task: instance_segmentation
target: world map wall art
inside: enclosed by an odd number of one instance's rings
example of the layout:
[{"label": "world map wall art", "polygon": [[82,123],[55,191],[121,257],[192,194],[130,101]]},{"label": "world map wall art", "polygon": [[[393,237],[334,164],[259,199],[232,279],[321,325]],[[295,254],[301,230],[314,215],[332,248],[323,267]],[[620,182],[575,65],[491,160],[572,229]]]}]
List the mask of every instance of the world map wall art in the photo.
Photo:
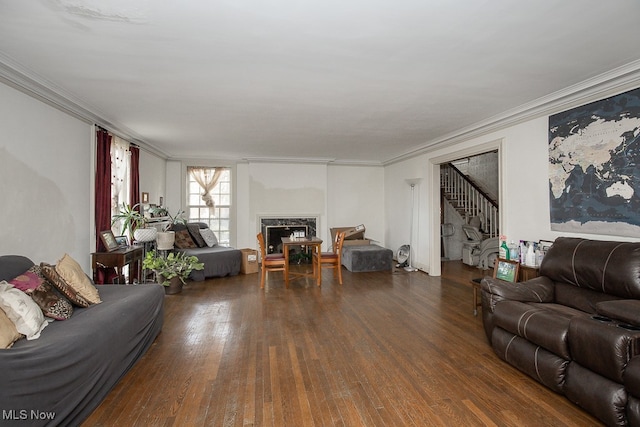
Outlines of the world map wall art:
[{"label": "world map wall art", "polygon": [[549,117],[549,172],[551,229],[559,231],[634,237],[640,237],[640,140],[640,88],[556,114]]}]

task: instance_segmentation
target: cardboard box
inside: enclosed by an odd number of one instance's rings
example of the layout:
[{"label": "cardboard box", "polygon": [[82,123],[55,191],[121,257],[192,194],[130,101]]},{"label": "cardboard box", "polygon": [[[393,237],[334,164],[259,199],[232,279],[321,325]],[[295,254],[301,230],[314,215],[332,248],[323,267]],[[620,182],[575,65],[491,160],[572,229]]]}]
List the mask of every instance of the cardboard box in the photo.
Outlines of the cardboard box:
[{"label": "cardboard box", "polygon": [[256,250],[245,248],[247,249],[239,249],[242,253],[242,260],[240,272],[243,274],[248,274],[257,273],[259,269],[257,252]]},{"label": "cardboard box", "polygon": [[[346,238],[342,246],[359,245],[369,245],[371,240],[364,237],[364,231],[355,233]],[[345,231],[351,231],[355,230],[355,227],[335,227],[330,229],[332,242],[335,242],[336,236],[338,232]]]}]

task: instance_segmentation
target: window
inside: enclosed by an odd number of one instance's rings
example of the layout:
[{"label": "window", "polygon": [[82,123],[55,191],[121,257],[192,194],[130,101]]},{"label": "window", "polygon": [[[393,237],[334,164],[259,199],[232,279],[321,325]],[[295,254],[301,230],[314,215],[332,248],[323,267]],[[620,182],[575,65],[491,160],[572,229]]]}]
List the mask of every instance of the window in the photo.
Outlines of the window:
[{"label": "window", "polygon": [[230,246],[230,225],[231,193],[230,170],[226,168],[215,168],[189,167],[187,175],[188,183],[188,217],[190,222],[205,222],[215,232],[220,245]]},{"label": "window", "polygon": [[[111,216],[117,215],[122,209],[122,203],[130,204],[130,188],[131,162],[130,143],[116,136],[114,136],[111,145],[111,201]],[[113,233],[117,236],[121,234],[122,226],[121,221],[112,226]]]}]

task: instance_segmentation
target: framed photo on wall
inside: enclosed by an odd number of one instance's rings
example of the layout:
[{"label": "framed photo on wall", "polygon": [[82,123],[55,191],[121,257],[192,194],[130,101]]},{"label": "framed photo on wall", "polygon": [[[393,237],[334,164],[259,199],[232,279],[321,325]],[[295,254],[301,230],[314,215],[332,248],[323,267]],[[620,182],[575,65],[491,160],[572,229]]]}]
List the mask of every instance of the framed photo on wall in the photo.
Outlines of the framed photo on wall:
[{"label": "framed photo on wall", "polygon": [[512,260],[500,259],[500,258],[496,260],[495,264],[493,277],[506,281],[511,282],[516,282],[518,279],[519,266],[519,262]]},{"label": "framed photo on wall", "polygon": [[115,238],[112,231],[110,230],[106,230],[101,232],[100,231],[100,236],[101,240],[105,247],[108,252],[118,249],[118,243]]}]

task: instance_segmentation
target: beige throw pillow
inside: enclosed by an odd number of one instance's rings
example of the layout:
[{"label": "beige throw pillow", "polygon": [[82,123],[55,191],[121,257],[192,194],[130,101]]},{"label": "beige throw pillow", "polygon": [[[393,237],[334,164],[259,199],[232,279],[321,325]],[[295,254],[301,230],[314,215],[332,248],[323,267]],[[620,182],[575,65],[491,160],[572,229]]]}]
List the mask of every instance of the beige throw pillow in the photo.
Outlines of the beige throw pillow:
[{"label": "beige throw pillow", "polygon": [[72,257],[67,254],[65,254],[63,258],[56,264],[55,269],[62,279],[81,296],[90,303],[93,304],[101,303],[101,300],[98,291],[86,274],[84,272],[81,267]]},{"label": "beige throw pillow", "polygon": [[4,310],[0,309],[0,348],[9,348],[18,340],[23,336],[18,332],[14,323],[9,319]]}]

